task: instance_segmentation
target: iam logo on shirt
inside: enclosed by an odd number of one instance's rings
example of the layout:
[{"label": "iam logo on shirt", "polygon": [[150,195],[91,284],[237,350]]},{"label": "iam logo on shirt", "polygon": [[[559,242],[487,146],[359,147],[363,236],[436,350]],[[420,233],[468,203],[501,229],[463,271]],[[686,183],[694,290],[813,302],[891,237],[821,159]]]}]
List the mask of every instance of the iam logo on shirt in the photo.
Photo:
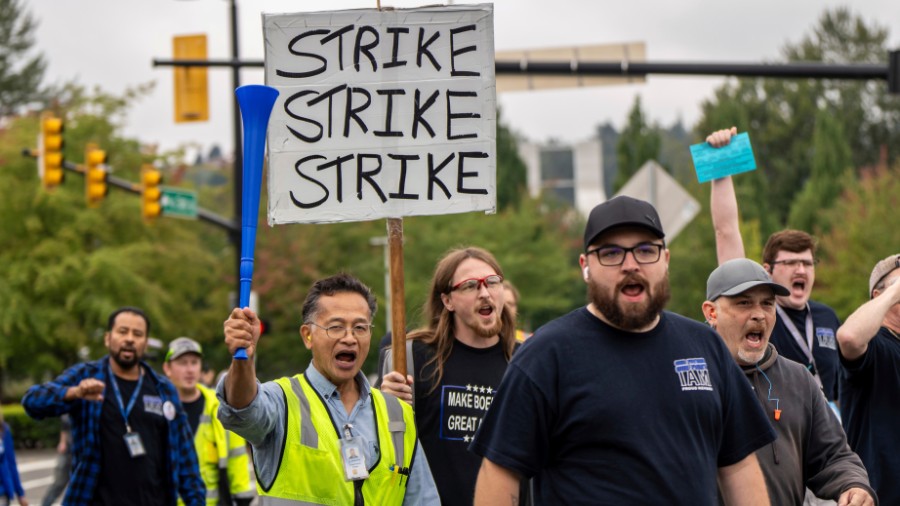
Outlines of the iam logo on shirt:
[{"label": "iam logo on shirt", "polygon": [[685,359],[679,359],[674,361],[674,369],[679,379],[683,391],[698,391],[700,390],[709,391],[713,390],[707,364],[705,358],[689,358]]}]

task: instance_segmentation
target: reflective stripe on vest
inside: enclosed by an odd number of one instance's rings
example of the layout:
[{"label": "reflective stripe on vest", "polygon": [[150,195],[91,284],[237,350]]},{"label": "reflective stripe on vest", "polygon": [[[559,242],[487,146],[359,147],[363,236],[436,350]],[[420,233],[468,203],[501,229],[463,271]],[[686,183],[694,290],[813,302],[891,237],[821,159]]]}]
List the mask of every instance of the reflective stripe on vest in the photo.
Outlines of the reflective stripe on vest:
[{"label": "reflective stripe on vest", "polygon": [[[304,376],[298,375],[291,378],[282,378],[275,381],[284,391],[287,411],[284,443],[279,467],[273,480],[268,484],[258,482],[261,504],[279,506],[317,504],[332,504],[401,505],[405,494],[409,471],[416,445],[416,432],[411,408],[392,397],[375,390],[370,391],[379,453],[376,461],[369,463],[369,478],[360,482],[345,482],[340,454],[340,437],[328,409],[323,400]],[[398,435],[401,441],[399,449],[394,443]]]}]

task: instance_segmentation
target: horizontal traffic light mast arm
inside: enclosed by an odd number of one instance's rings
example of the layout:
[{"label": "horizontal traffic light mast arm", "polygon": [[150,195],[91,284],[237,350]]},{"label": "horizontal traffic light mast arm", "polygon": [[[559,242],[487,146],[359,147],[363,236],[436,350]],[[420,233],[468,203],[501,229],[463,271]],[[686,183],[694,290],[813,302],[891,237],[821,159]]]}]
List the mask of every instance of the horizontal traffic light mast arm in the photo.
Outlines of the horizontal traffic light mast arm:
[{"label": "horizontal traffic light mast arm", "polygon": [[[570,75],[636,77],[652,74],[677,75],[695,75],[757,77],[841,79],[862,80],[874,79],[888,80],[890,73],[889,64],[835,64],[808,62],[761,64],[722,62],[709,63],[693,62],[638,62],[625,60],[617,61],[592,61],[498,60],[495,64],[495,74],[500,75],[516,75],[521,74],[555,76],[566,76]],[[153,66],[167,66],[244,67],[264,67],[263,60],[202,59],[198,60],[178,59],[152,59]]]},{"label": "horizontal traffic light mast arm", "polygon": [[[228,231],[235,232],[240,232],[241,228],[240,224],[234,221],[221,216],[211,211],[202,208],[198,208],[197,215],[198,218]],[[107,184],[124,190],[134,194],[140,195],[142,186],[141,184],[111,175],[107,175]],[[83,175],[85,171],[84,167],[80,164],[64,161],[62,167],[66,170],[82,174]],[[25,156],[36,158],[37,154],[34,150],[27,148],[21,152]]]}]

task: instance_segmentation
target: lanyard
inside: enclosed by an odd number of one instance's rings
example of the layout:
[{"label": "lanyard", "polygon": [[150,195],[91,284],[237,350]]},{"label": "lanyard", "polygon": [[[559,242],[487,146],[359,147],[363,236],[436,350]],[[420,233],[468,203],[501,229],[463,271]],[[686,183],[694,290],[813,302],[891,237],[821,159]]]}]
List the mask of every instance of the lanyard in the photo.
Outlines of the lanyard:
[{"label": "lanyard", "polygon": [[141,389],[143,378],[143,371],[141,368],[138,381],[134,391],[128,403],[127,407],[123,406],[123,402],[119,387],[115,376],[112,372],[110,367],[109,374],[119,409],[123,417],[127,432],[131,434],[132,430],[128,421],[128,417],[139,395]]},{"label": "lanyard", "polygon": [[810,307],[807,302],[806,307],[805,331],[806,339],[804,340],[792,319],[780,306],[776,304],[776,311],[782,322],[783,322],[794,339],[800,346],[812,367],[811,371],[821,389],[822,385],[823,387],[815,362],[813,355],[813,321]]}]

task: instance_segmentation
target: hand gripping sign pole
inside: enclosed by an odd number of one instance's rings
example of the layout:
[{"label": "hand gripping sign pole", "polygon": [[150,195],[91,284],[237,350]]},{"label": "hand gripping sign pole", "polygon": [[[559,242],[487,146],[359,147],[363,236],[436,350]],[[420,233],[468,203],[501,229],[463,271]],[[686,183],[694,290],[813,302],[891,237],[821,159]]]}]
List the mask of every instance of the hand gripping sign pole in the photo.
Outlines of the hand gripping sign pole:
[{"label": "hand gripping sign pole", "polygon": [[[246,85],[236,88],[235,93],[240,107],[243,129],[243,153],[242,222],[239,307],[243,308],[249,305],[253,271],[254,255],[262,172],[267,128],[271,112],[279,92],[275,88],[261,85]],[[233,359],[244,360],[248,359],[245,348],[238,348]]]}]

